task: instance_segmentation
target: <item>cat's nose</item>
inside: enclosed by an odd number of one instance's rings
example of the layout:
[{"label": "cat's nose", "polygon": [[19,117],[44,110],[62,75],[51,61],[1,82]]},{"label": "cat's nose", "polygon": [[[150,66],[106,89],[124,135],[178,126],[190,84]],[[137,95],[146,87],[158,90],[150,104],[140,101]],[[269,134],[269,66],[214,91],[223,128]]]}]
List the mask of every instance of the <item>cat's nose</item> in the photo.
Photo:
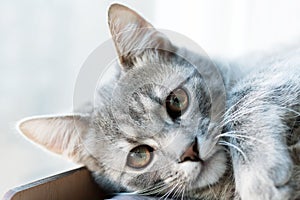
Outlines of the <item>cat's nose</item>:
[{"label": "cat's nose", "polygon": [[194,142],[190,145],[180,157],[180,159],[179,163],[185,162],[186,161],[199,162],[202,160],[199,158],[199,154],[198,147],[197,138],[195,138]]}]

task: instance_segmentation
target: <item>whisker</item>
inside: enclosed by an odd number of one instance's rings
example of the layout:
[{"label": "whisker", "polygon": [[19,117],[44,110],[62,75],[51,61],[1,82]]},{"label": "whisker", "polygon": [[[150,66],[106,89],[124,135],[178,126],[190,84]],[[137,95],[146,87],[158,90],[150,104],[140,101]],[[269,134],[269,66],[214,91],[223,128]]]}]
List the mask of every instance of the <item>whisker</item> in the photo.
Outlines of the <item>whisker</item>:
[{"label": "whisker", "polygon": [[184,187],[182,194],[182,198],[181,199],[183,200],[184,199],[185,191],[186,187]]},{"label": "whisker", "polygon": [[233,148],[237,150],[243,157],[245,161],[248,161],[248,159],[246,155],[240,148],[235,145],[225,141],[220,141],[219,144],[228,146]]},{"label": "whisker", "polygon": [[181,185],[181,182],[177,182],[176,184],[175,180],[172,184],[171,183],[169,187],[172,187],[172,189],[170,190],[161,197],[158,199],[168,199],[168,198],[177,187],[180,183]]},{"label": "whisker", "polygon": [[181,189],[179,194],[178,197],[181,197],[182,200],[183,196],[182,195],[184,191],[186,186],[184,182],[183,182],[181,186]]},{"label": "whisker", "polygon": [[162,183],[152,186],[151,186],[142,190],[136,191],[137,194],[145,195],[149,195],[156,194],[158,192],[162,191],[165,185],[165,184],[161,182]]},{"label": "whisker", "polygon": [[[250,108],[248,108],[243,106],[240,110],[241,110],[244,112],[235,112],[230,115],[226,117],[226,121],[223,120],[221,123],[223,127],[224,126],[233,121],[235,121],[241,117],[248,114],[259,111],[261,108],[262,112],[265,108],[265,106],[263,105],[259,105],[261,106],[257,106]],[[243,110],[242,109],[243,107]]]},{"label": "whisker", "polygon": [[[240,106],[232,113],[230,113],[236,106],[251,95],[253,95],[251,94],[247,94],[240,99],[235,103],[229,107],[225,113],[222,115],[223,119],[220,123],[220,127],[222,127],[226,125],[230,122],[233,121],[239,117],[244,115],[250,113],[249,111],[253,111],[252,112],[260,107],[264,108],[264,106],[254,106],[253,108],[249,108],[249,104],[250,105],[258,99],[269,94],[271,94],[272,91],[265,91],[261,93],[256,95],[255,99],[251,96],[251,100],[247,101],[247,102]],[[242,110],[243,112],[240,111]],[[244,112],[247,111],[249,112]]]},{"label": "whisker", "polygon": [[[227,110],[227,112],[230,112],[234,107],[235,106],[243,100],[249,97],[250,95],[251,99],[250,97],[251,100],[246,102],[244,105],[244,107],[249,105],[256,101],[257,99],[262,98],[262,97],[272,93],[272,91],[264,91],[258,94],[253,98],[253,95],[249,93],[244,96],[240,99]],[[241,107],[236,111],[238,111],[243,108]]]},{"label": "whisker", "polygon": [[181,200],[185,199],[184,198],[184,195],[186,187],[186,185],[183,185],[181,192]]},{"label": "whisker", "polygon": [[184,184],[182,183],[179,187],[178,193],[175,197],[177,200],[179,196],[180,197],[181,197],[183,189],[184,189]]},{"label": "whisker", "polygon": [[182,181],[177,187],[177,188],[174,192],[172,196],[172,200],[174,196],[175,198],[176,199],[177,192],[179,195],[181,193],[178,193],[181,189],[182,185]]},{"label": "whisker", "polygon": [[[138,194],[143,195],[148,195],[159,194],[163,192],[168,191],[168,192],[164,194],[164,196],[167,195],[169,196],[179,183],[176,184],[174,189],[174,184],[176,183],[176,178],[172,178],[170,181],[170,185],[166,185],[165,183],[161,182],[161,183],[142,190],[136,191]],[[170,188],[172,187],[172,189],[170,190],[167,189]],[[171,178],[170,176],[169,178]]]},{"label": "whisker", "polygon": [[229,132],[223,133],[215,137],[217,138],[215,139],[223,137],[228,137],[238,139],[244,139],[244,141],[248,141],[245,139],[248,139],[259,142],[260,143],[265,144],[267,145],[268,143],[262,140],[256,138],[252,136],[237,134],[229,134],[232,133],[237,133],[234,131]]}]

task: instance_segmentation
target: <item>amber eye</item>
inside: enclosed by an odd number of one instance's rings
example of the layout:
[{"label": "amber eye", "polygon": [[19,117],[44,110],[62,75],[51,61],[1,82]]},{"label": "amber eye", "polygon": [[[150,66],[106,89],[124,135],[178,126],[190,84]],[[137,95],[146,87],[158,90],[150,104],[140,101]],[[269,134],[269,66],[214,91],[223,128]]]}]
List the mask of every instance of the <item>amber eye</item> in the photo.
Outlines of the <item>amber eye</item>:
[{"label": "amber eye", "polygon": [[168,97],[166,99],[166,108],[168,113],[171,118],[175,119],[181,116],[187,108],[189,103],[189,100],[188,95],[184,89],[180,88],[178,88],[170,93]]},{"label": "amber eye", "polygon": [[138,168],[143,168],[147,166],[151,161],[153,156],[153,148],[147,145],[142,145],[134,148],[130,151],[127,157],[127,165],[130,167],[140,169]]}]

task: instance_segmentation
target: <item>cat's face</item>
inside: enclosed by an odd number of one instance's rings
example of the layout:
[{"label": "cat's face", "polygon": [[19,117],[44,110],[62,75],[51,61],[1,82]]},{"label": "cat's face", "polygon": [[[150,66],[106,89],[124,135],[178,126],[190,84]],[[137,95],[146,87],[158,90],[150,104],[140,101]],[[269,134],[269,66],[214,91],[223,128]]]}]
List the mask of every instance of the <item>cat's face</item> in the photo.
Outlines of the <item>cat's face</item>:
[{"label": "cat's face", "polygon": [[[170,186],[180,183],[190,189],[203,187],[216,182],[224,174],[226,160],[223,149],[217,145],[212,135],[208,132],[210,121],[210,113],[211,105],[208,92],[201,77],[190,64],[175,56],[165,61],[158,56],[153,60],[153,52],[149,51],[142,61],[137,63],[129,70],[122,75],[111,93],[111,101],[106,103],[105,110],[96,110],[93,117],[95,131],[91,132],[89,136],[89,146],[96,147],[88,149],[102,163],[106,165],[107,173],[112,176],[116,182],[121,182],[123,186],[135,191],[150,187],[160,182]],[[103,126],[104,122],[110,126]]]},{"label": "cat's face", "polygon": [[[175,53],[179,51],[171,42],[158,32],[147,22],[130,9],[119,5],[113,5],[109,12],[110,27],[120,59],[121,72],[116,82],[110,82],[110,89],[99,87],[93,113],[87,116],[59,117],[32,119],[22,122],[20,128],[28,137],[58,153],[65,153],[76,161],[84,164],[95,172],[96,180],[101,184],[106,185],[110,183],[116,187],[147,194],[175,190],[182,188],[187,192],[210,185],[218,181],[226,171],[226,158],[225,151],[218,143],[211,118],[211,96],[203,78],[193,65]],[[55,138],[48,136],[39,136],[41,130],[49,134],[60,135]],[[125,32],[130,27],[140,28]]]}]

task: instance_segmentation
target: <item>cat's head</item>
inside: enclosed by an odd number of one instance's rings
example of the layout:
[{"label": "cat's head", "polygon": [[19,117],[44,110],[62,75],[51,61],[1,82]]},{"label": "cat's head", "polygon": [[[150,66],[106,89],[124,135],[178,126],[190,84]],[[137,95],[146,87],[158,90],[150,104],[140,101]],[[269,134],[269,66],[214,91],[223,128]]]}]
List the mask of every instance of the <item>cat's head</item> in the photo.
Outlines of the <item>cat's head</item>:
[{"label": "cat's head", "polygon": [[[125,190],[149,194],[173,189],[175,191],[185,187],[186,194],[196,189],[207,187],[215,183],[224,175],[226,168],[226,157],[224,149],[218,144],[216,122],[212,115],[212,104],[211,93],[213,89],[208,87],[204,79],[205,75],[198,72],[197,67],[201,68],[213,82],[216,77],[211,77],[211,64],[201,56],[197,56],[172,44],[166,36],[155,29],[151,25],[135,12],[124,6],[113,4],[109,10],[109,25],[119,58],[118,66],[121,72],[115,81],[111,81],[108,86],[99,87],[93,112],[86,114],[76,114],[68,116],[39,117],[27,119],[21,122],[19,128],[28,138],[56,153],[65,155],[77,162],[85,165],[95,173],[96,180],[101,184],[116,190]],[[189,60],[192,56],[193,64],[181,55],[188,55]],[[194,63],[200,65],[195,68]],[[219,99],[213,99],[216,103]]]}]

